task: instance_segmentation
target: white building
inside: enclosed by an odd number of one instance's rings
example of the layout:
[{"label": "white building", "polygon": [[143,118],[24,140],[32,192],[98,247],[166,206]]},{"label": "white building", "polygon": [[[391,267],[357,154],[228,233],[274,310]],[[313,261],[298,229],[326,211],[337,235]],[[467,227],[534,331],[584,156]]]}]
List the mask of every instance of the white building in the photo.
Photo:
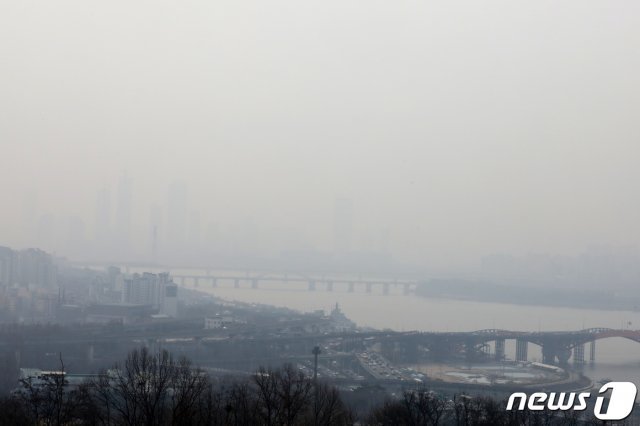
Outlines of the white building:
[{"label": "white building", "polygon": [[174,317],[177,316],[177,286],[171,279],[168,273],[153,274],[151,273],[143,273],[142,275],[136,274],[123,280],[122,293],[122,297],[121,302],[126,304],[149,305],[156,309],[160,312]]},{"label": "white building", "polygon": [[215,317],[211,317],[205,318],[205,329],[217,329],[222,328],[233,323],[234,321],[232,317],[228,316],[222,316],[216,315]]}]

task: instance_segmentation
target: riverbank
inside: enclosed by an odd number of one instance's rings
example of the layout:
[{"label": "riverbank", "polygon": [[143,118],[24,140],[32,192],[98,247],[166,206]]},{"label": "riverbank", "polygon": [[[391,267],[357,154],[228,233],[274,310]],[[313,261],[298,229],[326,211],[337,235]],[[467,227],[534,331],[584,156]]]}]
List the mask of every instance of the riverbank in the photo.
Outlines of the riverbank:
[{"label": "riverbank", "polygon": [[420,297],[467,301],[549,307],[563,307],[581,309],[615,310],[636,312],[640,310],[640,297],[627,291],[617,293],[610,290],[604,291],[586,288],[560,289],[556,287],[537,287],[497,284],[489,282],[456,280],[432,280],[420,283],[416,286],[415,295]]}]

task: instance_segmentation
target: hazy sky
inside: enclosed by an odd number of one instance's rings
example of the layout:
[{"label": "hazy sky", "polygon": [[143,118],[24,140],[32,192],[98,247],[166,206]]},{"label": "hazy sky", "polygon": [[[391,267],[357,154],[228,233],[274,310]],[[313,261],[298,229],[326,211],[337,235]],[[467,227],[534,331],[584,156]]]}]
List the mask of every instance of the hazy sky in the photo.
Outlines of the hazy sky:
[{"label": "hazy sky", "polygon": [[43,214],[64,228],[74,216],[84,222],[86,240],[94,239],[98,190],[109,189],[112,224],[116,219],[118,183],[125,170],[132,182],[132,237],[141,251],[147,243],[152,204],[166,213],[167,191],[172,182],[183,182],[188,192],[188,209],[201,222],[200,229],[214,229],[227,240],[244,233],[239,244],[262,249],[309,248],[332,250],[334,202],[338,198],[352,200],[354,249],[378,250],[382,234],[388,234],[388,248],[398,259],[447,265],[471,262],[490,252],[533,252],[575,253],[592,244],[637,245],[640,237],[640,4],[636,1],[374,1],[368,0],[272,1],[20,1],[0,0],[0,245],[39,244],[24,223],[41,223]]}]

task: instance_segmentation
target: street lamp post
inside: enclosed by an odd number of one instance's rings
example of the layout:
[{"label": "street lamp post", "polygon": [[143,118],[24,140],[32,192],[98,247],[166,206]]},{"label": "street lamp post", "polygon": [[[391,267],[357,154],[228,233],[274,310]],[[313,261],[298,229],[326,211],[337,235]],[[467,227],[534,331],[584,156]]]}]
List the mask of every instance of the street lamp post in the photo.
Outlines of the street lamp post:
[{"label": "street lamp post", "polygon": [[321,352],[320,347],[318,346],[314,346],[312,353],[314,356],[314,381],[317,381],[318,357],[318,356]]}]

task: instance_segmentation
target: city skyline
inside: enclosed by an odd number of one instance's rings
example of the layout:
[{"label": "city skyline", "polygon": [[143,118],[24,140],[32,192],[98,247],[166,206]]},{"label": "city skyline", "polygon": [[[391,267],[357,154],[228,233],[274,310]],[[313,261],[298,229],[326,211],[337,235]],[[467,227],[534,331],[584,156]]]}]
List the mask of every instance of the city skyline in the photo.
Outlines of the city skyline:
[{"label": "city skyline", "polygon": [[592,424],[597,419],[639,424],[640,348],[640,2],[621,0],[403,2],[383,0],[223,0],[145,1],[32,0],[0,3],[0,264],[0,406],[6,413],[0,424],[209,424],[328,425]]},{"label": "city skyline", "polygon": [[[0,100],[0,131],[3,208],[0,214],[0,233],[10,246],[51,246],[94,234],[96,190],[109,188],[115,235],[129,231],[137,254],[151,254],[151,206],[158,205],[164,218],[175,216],[178,228],[191,219],[203,241],[223,241],[230,251],[277,252],[283,249],[333,251],[335,234],[333,220],[335,199],[352,199],[353,219],[350,242],[353,251],[377,250],[382,245],[399,261],[450,268],[478,264],[483,256],[494,253],[554,253],[571,256],[592,246],[639,247],[640,183],[637,136],[638,95],[638,5],[570,1],[564,8],[542,2],[524,7],[486,7],[470,2],[453,15],[446,5],[427,4],[366,7],[332,1],[319,7],[282,5],[282,15],[255,1],[255,15],[238,5],[201,4],[169,13],[170,8],[108,3],[91,10],[84,5],[39,5],[36,15],[10,5],[0,19],[12,61],[0,70],[5,89]],[[173,215],[167,205],[167,187],[178,180],[188,187],[189,210]],[[126,172],[132,182],[129,208],[126,184],[120,192],[117,180]],[[170,222],[165,220],[158,235],[158,252]],[[179,230],[194,239],[194,229]]]},{"label": "city skyline", "polygon": [[[36,192],[32,191],[25,195],[22,208],[24,227],[32,230],[23,234],[23,240],[9,241],[4,244],[24,248],[41,248],[77,260],[122,260],[117,257],[133,256],[139,260],[148,261],[159,260],[170,261],[171,255],[186,249],[192,254],[198,251],[228,251],[240,256],[257,254],[264,257],[278,257],[288,252],[303,251],[341,255],[352,252],[394,255],[390,247],[390,228],[366,229],[354,218],[354,199],[338,196],[328,202],[327,216],[322,223],[330,237],[317,244],[306,243],[300,244],[288,237],[280,238],[273,233],[270,247],[264,244],[251,245],[251,234],[238,222],[221,223],[216,217],[191,208],[188,185],[182,179],[168,182],[164,195],[150,202],[146,210],[135,198],[135,181],[128,172],[123,172],[113,185],[105,185],[95,191],[93,219],[85,220],[80,216],[59,214],[39,209]],[[639,246],[632,242],[625,244],[590,244],[571,251],[498,251],[481,253],[469,262],[456,265],[446,265],[444,269],[466,268],[470,265],[483,265],[488,258],[534,256],[575,256],[589,252],[626,253],[631,256],[640,254]],[[259,240],[266,231],[249,222],[249,229],[253,228]],[[426,266],[442,267],[427,261]],[[87,208],[92,204],[87,198]]]},{"label": "city skyline", "polygon": [[[113,258],[113,253],[136,255],[146,261],[153,257],[153,251],[170,246],[179,251],[190,245],[197,247],[207,243],[216,243],[215,239],[221,235],[218,222],[208,216],[203,230],[200,212],[189,208],[188,187],[184,181],[173,181],[168,184],[164,200],[155,200],[148,207],[148,220],[144,219],[143,208],[135,199],[134,181],[125,171],[115,185],[115,194],[107,184],[95,192],[93,220],[86,221],[76,215],[60,215],[38,209],[34,191],[30,193],[31,221],[38,223],[37,235],[18,241],[17,247],[31,247],[39,239],[44,242],[43,248],[71,257],[87,260],[87,254],[96,261],[105,256]],[[277,243],[274,249],[263,252],[271,255],[278,254],[282,251],[301,249],[345,254],[354,251],[387,253],[387,230],[373,230],[370,235],[360,239],[359,245],[352,249],[354,229],[361,231],[353,222],[353,201],[348,198],[341,197],[333,199],[334,211],[332,217],[326,217],[327,227],[332,229],[331,238],[325,246],[316,247],[311,245],[301,246],[287,245],[287,241]],[[241,231],[234,235],[234,224],[227,224],[225,239],[251,237]],[[234,247],[248,253],[256,250],[250,245],[245,247]],[[133,215],[134,210],[142,214]]]}]

